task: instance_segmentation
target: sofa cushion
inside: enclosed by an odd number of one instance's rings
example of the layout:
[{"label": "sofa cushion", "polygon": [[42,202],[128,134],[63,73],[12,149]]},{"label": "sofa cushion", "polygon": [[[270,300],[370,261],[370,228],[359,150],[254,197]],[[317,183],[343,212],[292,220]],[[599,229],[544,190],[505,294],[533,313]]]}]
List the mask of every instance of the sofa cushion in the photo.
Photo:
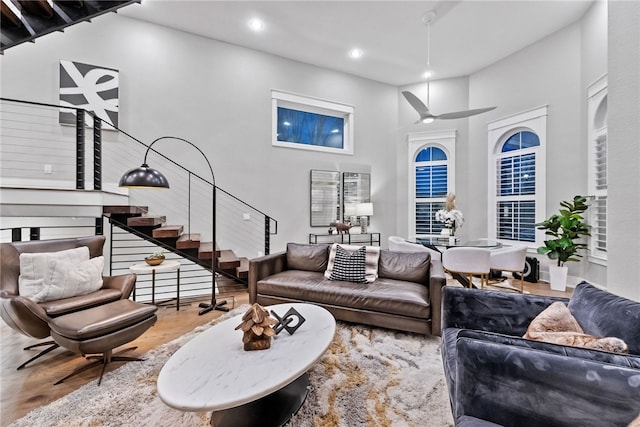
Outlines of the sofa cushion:
[{"label": "sofa cushion", "polygon": [[366,248],[363,246],[354,252],[352,253],[348,252],[339,245],[336,248],[335,256],[333,259],[333,268],[329,278],[329,280],[335,280],[352,282],[357,283],[366,283],[367,281],[365,277],[366,253]]},{"label": "sofa cushion", "polygon": [[336,256],[337,248],[340,247],[349,252],[353,253],[364,247],[365,249],[365,279],[366,283],[372,283],[378,276],[378,270],[380,247],[333,244],[330,249],[327,268],[324,274],[325,278],[330,279],[333,272]]},{"label": "sofa cushion", "polygon": [[384,278],[428,284],[431,258],[429,252],[404,253],[385,250],[381,250],[379,259],[378,270],[379,277]]},{"label": "sofa cushion", "polygon": [[332,281],[325,278],[322,273],[294,270],[288,270],[267,277],[258,281],[259,294],[267,296],[271,295],[298,301],[324,304],[341,307],[348,307],[355,310],[364,310],[395,315],[405,316],[428,320],[431,316],[431,309],[428,296],[428,288],[419,284],[410,282],[379,278],[366,286],[366,292],[363,292],[363,284],[341,281]]},{"label": "sofa cushion", "polygon": [[62,261],[73,265],[77,265],[84,261],[89,260],[90,256],[89,248],[85,246],[76,248],[54,252],[28,253],[21,253],[19,257],[20,267],[20,274],[18,279],[19,285],[19,295],[33,299],[42,292],[45,287],[45,278],[49,269],[49,261]]},{"label": "sofa cushion", "polygon": [[640,307],[640,303],[610,293],[592,286],[586,282],[583,282],[576,287],[569,301],[568,308],[586,333],[592,335],[601,337],[612,336],[622,339],[628,345],[629,353],[640,355]]},{"label": "sofa cushion", "polygon": [[313,271],[318,272],[323,272],[327,269],[328,255],[328,245],[322,245],[301,244],[293,243],[288,243],[287,246],[286,256],[288,269],[293,270]]}]

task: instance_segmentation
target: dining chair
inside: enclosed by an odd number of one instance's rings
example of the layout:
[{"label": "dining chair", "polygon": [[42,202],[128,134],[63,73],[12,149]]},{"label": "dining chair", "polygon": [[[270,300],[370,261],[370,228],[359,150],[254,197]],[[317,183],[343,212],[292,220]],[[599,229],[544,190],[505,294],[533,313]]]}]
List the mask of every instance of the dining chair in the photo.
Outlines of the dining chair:
[{"label": "dining chair", "polygon": [[501,248],[490,251],[490,268],[496,270],[520,273],[520,293],[524,293],[524,273],[526,266],[526,257],[527,247],[522,245]]},{"label": "dining chair", "polygon": [[389,250],[399,252],[407,252],[411,253],[416,252],[427,252],[431,254],[431,259],[441,261],[442,257],[441,253],[437,251],[428,248],[418,243],[414,243],[410,242],[403,238],[398,236],[390,236],[388,239],[388,244]]},{"label": "dining chair", "polygon": [[473,288],[473,282],[472,280],[474,275],[479,275],[481,280],[481,289],[487,284],[490,271],[490,250],[485,248],[467,247],[456,247],[446,250],[442,255],[442,263],[444,268],[452,274],[456,274],[468,276],[468,286]]}]

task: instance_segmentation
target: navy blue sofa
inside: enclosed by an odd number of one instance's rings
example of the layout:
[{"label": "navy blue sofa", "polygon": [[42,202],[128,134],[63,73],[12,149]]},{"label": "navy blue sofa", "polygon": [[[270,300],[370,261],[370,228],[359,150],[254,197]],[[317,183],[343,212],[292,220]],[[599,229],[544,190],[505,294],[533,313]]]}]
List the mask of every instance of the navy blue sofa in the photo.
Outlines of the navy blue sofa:
[{"label": "navy blue sofa", "polygon": [[[442,356],[452,410],[456,426],[551,427],[619,427],[626,426],[640,414],[640,303],[616,296],[584,282],[577,286],[570,299],[462,288],[448,286],[443,289],[442,310]],[[595,336],[613,336],[623,339],[629,347],[629,354],[619,354],[521,339],[531,321],[553,301],[563,301],[586,333]]]}]

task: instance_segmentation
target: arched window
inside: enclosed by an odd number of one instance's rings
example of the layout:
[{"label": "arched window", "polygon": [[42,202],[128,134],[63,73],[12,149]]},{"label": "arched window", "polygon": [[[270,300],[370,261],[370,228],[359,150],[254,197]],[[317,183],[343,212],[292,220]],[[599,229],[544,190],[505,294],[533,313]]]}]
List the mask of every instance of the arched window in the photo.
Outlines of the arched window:
[{"label": "arched window", "polygon": [[536,230],[535,224],[544,218],[544,137],[546,133],[546,106],[537,109],[529,111],[494,122],[489,125],[488,140],[493,154],[490,158],[489,172],[490,206],[495,210],[493,215],[489,214],[489,237],[508,243],[515,241],[540,246],[544,234]]},{"label": "arched window", "polygon": [[410,215],[409,236],[426,236],[439,234],[444,224],[435,221],[435,212],[443,208],[447,194],[453,190],[453,156],[452,152],[455,142],[455,132],[410,134],[409,166],[410,182],[409,191]]},{"label": "arched window", "polygon": [[607,123],[607,79],[605,75],[588,88],[588,109],[589,125],[588,132],[589,154],[589,194],[594,196],[588,214],[591,227],[591,238],[589,244],[591,259],[607,260],[607,212],[608,178],[607,156],[608,150]]},{"label": "arched window", "polygon": [[535,184],[536,168],[536,157],[535,148],[540,146],[538,135],[530,131],[519,131],[508,137],[501,146],[501,153],[497,157],[496,165],[498,178],[497,185],[497,237],[500,239],[530,242],[535,242],[535,200],[536,188]]}]

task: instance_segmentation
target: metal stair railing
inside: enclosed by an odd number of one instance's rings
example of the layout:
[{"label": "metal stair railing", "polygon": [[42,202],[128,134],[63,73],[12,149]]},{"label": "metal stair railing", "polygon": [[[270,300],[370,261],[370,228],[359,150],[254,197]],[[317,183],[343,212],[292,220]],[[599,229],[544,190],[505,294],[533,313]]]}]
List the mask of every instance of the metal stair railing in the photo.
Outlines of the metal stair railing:
[{"label": "metal stair railing", "polygon": [[[29,185],[30,180],[35,182],[34,187],[43,188],[52,185],[64,188],[83,189],[87,188],[123,194],[117,187],[118,178],[127,170],[138,166],[148,145],[108,122],[83,109],[75,108],[78,119],[75,127],[61,126],[57,121],[58,110],[70,108],[51,104],[4,98],[0,98],[0,135],[2,142],[0,149],[2,172],[0,177],[2,185]],[[130,205],[150,206],[150,214],[167,216],[167,224],[191,224],[191,233],[202,233],[205,242],[210,224],[211,210],[207,208],[208,203],[195,204],[192,208],[189,202],[210,199],[212,183],[151,147],[154,165],[166,174],[172,185],[172,189],[158,192],[132,189],[129,194]],[[277,233],[277,221],[268,215],[217,186],[217,241],[219,247],[233,250],[240,257],[253,258],[270,252],[270,236]],[[103,131],[103,122],[112,126],[114,130]],[[46,154],[51,148],[60,155],[56,157]],[[42,173],[42,161],[51,162]],[[86,123],[91,125],[90,132],[86,132]]]}]

